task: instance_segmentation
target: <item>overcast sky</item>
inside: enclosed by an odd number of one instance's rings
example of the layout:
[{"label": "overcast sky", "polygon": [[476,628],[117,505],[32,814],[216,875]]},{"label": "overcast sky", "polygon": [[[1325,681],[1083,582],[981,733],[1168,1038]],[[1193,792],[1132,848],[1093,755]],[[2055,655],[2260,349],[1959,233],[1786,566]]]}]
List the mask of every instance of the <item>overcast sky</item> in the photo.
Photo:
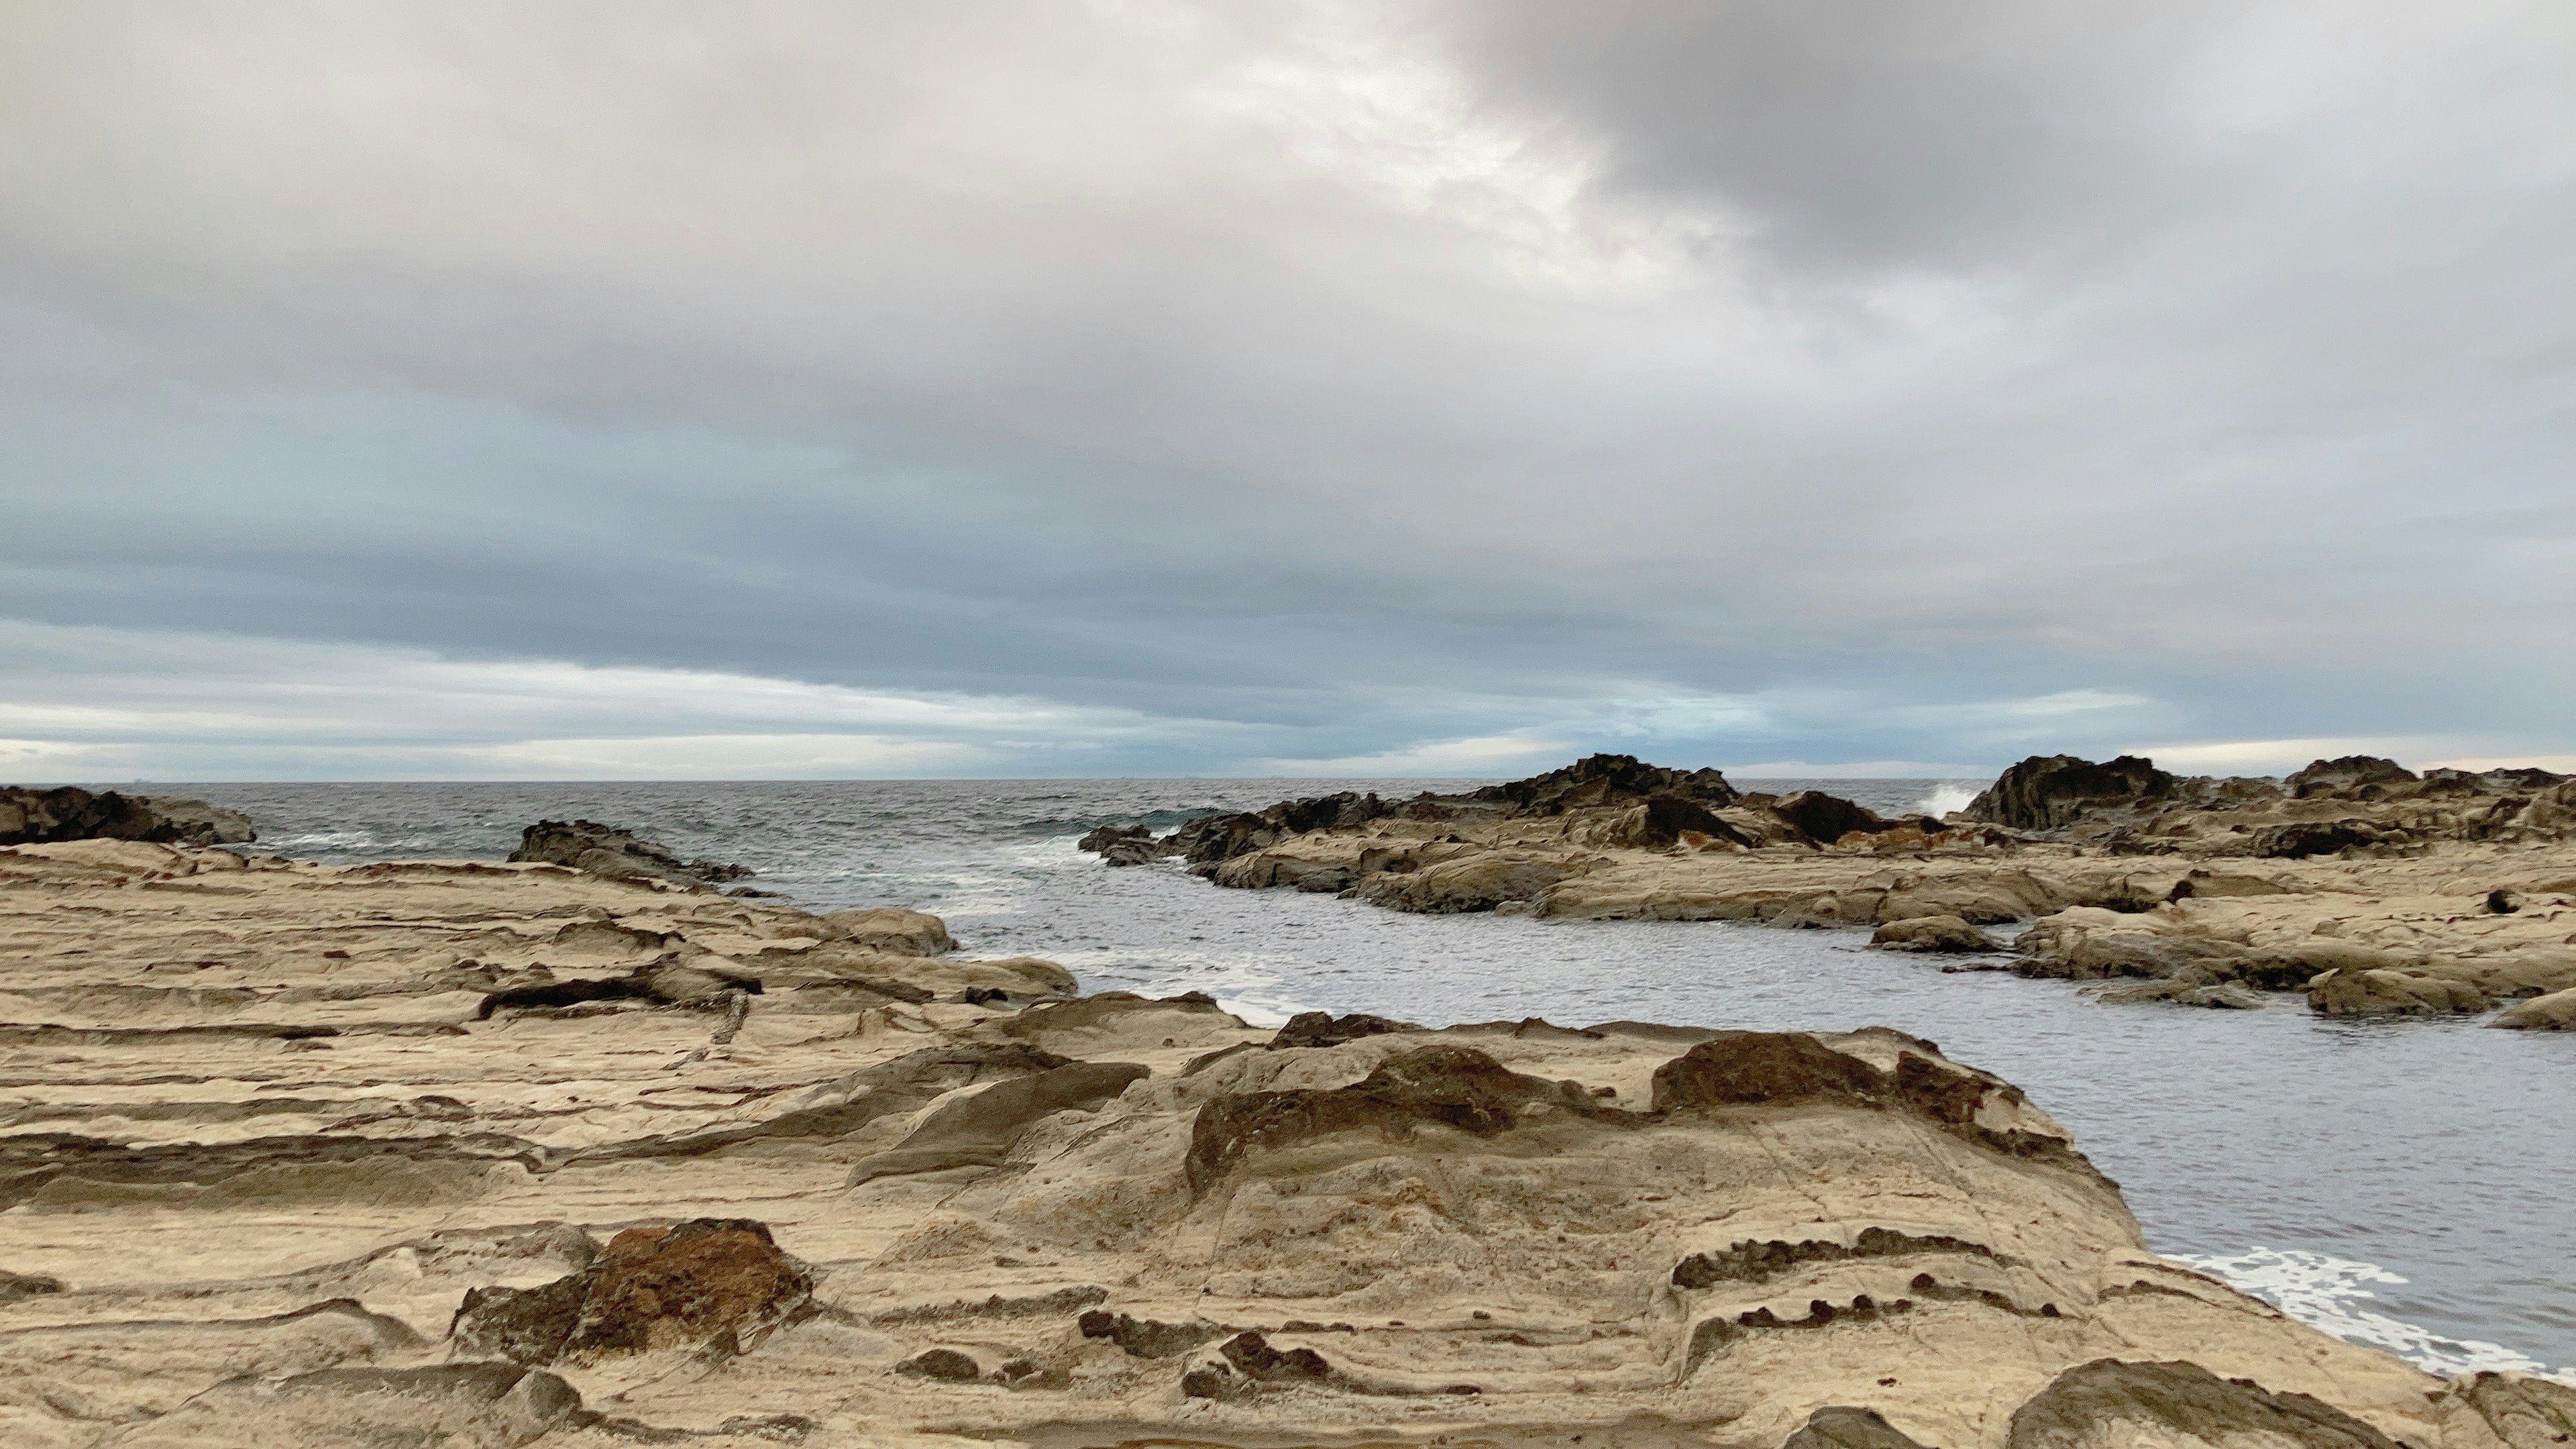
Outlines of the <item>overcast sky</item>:
[{"label": "overcast sky", "polygon": [[2323,753],[2576,762],[2576,6],[2530,3],[1409,3],[225,4],[59,2],[0,6],[0,776],[14,779],[1525,773],[1597,747],[1751,774],[1982,774],[2029,752],[2146,750],[2177,768],[2274,772]]}]

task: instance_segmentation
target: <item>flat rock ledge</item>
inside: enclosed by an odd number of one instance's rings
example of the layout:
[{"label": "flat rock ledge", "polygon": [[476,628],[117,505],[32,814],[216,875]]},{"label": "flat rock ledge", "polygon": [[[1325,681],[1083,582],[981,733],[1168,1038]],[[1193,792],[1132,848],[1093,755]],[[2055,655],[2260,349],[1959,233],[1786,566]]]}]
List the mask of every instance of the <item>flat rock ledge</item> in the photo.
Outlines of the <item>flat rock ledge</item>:
[{"label": "flat rock ledge", "polygon": [[1318,1012],[1278,1031],[1250,1027],[1205,996],[1082,995],[1052,962],[967,957],[917,912],[831,915],[535,865],[435,862],[329,868],[212,850],[98,840],[0,850],[0,1101],[0,1444],[36,1446],[757,1446],[1487,1445],[1510,1449],[2078,1449],[2197,1444],[2236,1449],[2556,1449],[2570,1434],[2576,1389],[2512,1374],[2439,1381],[2386,1354],[2335,1340],[2145,1248],[2116,1188],[2020,1090],[1894,1029],[1816,1035],[1524,1020],[1444,1029]]}]

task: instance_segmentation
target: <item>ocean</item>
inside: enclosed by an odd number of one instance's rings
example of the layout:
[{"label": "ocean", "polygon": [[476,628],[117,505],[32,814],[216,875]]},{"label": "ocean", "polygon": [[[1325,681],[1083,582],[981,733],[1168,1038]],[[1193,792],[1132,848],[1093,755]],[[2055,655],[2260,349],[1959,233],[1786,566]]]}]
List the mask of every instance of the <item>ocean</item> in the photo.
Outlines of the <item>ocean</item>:
[{"label": "ocean", "polygon": [[[2395,1351],[2441,1373],[2484,1367],[2576,1371],[2576,1133],[2569,1121],[2576,1034],[2492,1031],[2466,1020],[2331,1021],[2289,995],[2259,1012],[2097,1005],[2073,985],[1994,973],[1946,974],[1924,959],[1863,951],[1860,933],[1776,930],[1726,923],[1600,923],[1403,915],[1321,895],[1220,890],[1167,865],[1108,870],[1073,846],[1094,825],[1142,821],[1167,828],[1197,810],[1257,808],[1279,798],[1357,788],[1398,795],[1474,781],[1143,780],[853,782],[159,785],[151,793],[200,796],[250,813],[268,850],[323,862],[504,856],[536,818],[580,816],[626,825],[692,856],[751,865],[757,885],[812,908],[901,904],[941,914],[970,953],[1044,955],[1078,972],[1087,990],[1206,991],[1257,1024],[1309,1009],[1372,1012],[1432,1025],[1538,1016],[1567,1026],[1623,1018],[1769,1030],[1895,1026],[2021,1085],[2123,1187],[2152,1247],[2214,1272],[2335,1334]],[[1750,789],[1826,788],[1882,811],[1957,808],[1982,781],[1742,781]]]}]

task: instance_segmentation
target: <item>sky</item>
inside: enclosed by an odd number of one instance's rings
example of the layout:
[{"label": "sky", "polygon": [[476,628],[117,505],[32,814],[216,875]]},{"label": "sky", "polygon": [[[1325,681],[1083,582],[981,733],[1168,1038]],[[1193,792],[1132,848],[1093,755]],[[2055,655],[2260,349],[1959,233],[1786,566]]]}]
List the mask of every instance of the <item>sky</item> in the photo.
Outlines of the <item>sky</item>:
[{"label": "sky", "polygon": [[1046,0],[1036,3],[65,3],[0,7],[0,780],[1527,774],[1599,748],[1760,775],[1984,775],[2029,753],[2145,751],[2173,769],[2268,774],[2355,750],[2427,763],[2576,758],[2576,8],[2552,3],[1662,3]]}]

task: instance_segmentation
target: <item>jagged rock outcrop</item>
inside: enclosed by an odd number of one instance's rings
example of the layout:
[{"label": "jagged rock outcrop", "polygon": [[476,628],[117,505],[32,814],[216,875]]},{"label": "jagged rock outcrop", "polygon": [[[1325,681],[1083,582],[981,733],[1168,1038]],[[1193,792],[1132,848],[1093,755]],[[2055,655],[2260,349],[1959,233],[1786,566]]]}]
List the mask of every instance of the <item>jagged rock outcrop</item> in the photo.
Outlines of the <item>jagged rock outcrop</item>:
[{"label": "jagged rock outcrop", "polygon": [[2325,798],[2359,800],[2373,800],[2407,792],[2407,788],[2420,785],[2420,778],[2391,759],[2354,755],[2331,760],[2318,760],[2285,778],[2284,785],[2295,799]]},{"label": "jagged rock outcrop", "polygon": [[2009,768],[1962,812],[1966,818],[2026,830],[2046,830],[2064,826],[2088,811],[2131,806],[2172,796],[2177,778],[2155,767],[2149,759],[2125,755],[2100,764],[2067,755],[2030,757]]},{"label": "jagged rock outcrop", "polygon": [[1714,810],[1735,804],[1740,795],[1717,769],[1685,771],[1655,766],[1626,755],[1597,754],[1560,769],[1518,781],[1477,789],[1468,798],[1480,802],[1505,806],[1518,815],[1554,816],[1573,810],[1625,805],[1659,796],[1673,796]]},{"label": "jagged rock outcrop", "polygon": [[257,838],[251,819],[241,813],[199,800],[128,795],[112,790],[94,793],[75,786],[51,788],[0,787],[0,846],[101,839],[202,846],[253,842]]},{"label": "jagged rock outcrop", "polygon": [[666,847],[614,826],[579,819],[570,821],[543,820],[524,829],[520,845],[507,858],[513,862],[558,864],[616,880],[660,880],[682,885],[714,885],[751,876],[754,872],[743,866],[702,860],[683,862]]},{"label": "jagged rock outcrop", "polygon": [[463,1360],[499,1359],[534,1367],[676,1348],[697,1348],[719,1340],[736,1352],[809,1309],[813,1285],[812,1269],[778,1249],[767,1224],[754,1220],[695,1218],[664,1228],[631,1228],[615,1235],[587,1268],[526,1290],[494,1286],[468,1291],[448,1332],[449,1350]]}]

